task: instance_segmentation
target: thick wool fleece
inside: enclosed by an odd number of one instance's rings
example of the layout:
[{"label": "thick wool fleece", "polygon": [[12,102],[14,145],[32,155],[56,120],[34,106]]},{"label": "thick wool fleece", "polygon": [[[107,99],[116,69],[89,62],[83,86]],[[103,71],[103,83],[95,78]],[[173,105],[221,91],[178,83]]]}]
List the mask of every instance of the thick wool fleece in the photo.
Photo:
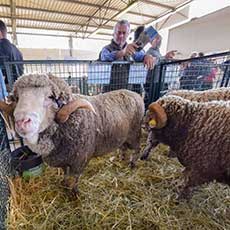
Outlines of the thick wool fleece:
[{"label": "thick wool fleece", "polygon": [[[79,109],[72,113],[67,121],[62,124],[58,124],[54,121],[51,122],[48,128],[39,134],[38,144],[29,146],[32,150],[41,154],[49,165],[63,168],[65,172],[68,166],[70,170],[70,174],[79,176],[87,163],[93,156],[99,156],[103,154],[111,152],[120,147],[135,149],[137,154],[139,150],[141,130],[141,125],[144,114],[144,106],[143,99],[136,93],[126,90],[115,91],[95,96],[74,95],[74,99],[83,98],[89,101],[94,107],[96,113],[83,109]],[[61,94],[65,95],[67,99],[72,96],[67,85],[61,80],[54,77],[48,77],[45,75],[32,75],[19,78],[15,84],[14,92],[17,92],[17,88],[50,86],[57,97]],[[136,155],[135,160],[140,156]]]},{"label": "thick wool fleece", "polygon": [[14,84],[13,93],[13,97],[14,95],[17,99],[17,88],[39,87],[45,87],[50,86],[52,90],[53,94],[53,96],[57,99],[61,98],[65,103],[69,102],[72,98],[72,93],[70,88],[66,82],[59,78],[49,74],[48,75],[42,74],[31,74],[29,75],[25,75],[20,77]]},{"label": "thick wool fleece", "polygon": [[192,101],[205,102],[216,100],[221,100],[225,101],[230,100],[230,88],[228,88],[222,87],[224,88],[213,89],[202,91],[184,90],[178,90],[167,93],[167,95],[172,95],[179,96],[181,97]]},{"label": "thick wool fleece", "polygon": [[[54,148],[48,155],[44,153],[47,157],[45,159],[51,166],[64,168],[69,165],[71,174],[80,174],[87,162],[94,156],[99,156],[113,151],[122,146],[128,146],[129,148],[138,150],[140,144],[141,124],[144,113],[143,100],[136,94],[125,90],[113,91],[113,92],[92,97],[86,97],[91,103],[96,111],[96,115],[87,110],[78,110],[72,114],[66,123],[58,125],[60,127],[51,137]],[[41,134],[42,143],[39,142],[39,146],[43,143],[47,141],[47,133],[51,127]]]},{"label": "thick wool fleece", "polygon": [[161,129],[151,129],[148,142],[155,142],[157,141],[168,145],[180,162],[185,168],[184,173],[186,180],[184,191],[186,193],[188,188],[194,186],[216,179],[217,181],[226,183],[230,185],[230,102],[217,101],[202,103],[194,102],[175,96],[165,96],[157,101],[164,109],[168,118],[166,126]]}]

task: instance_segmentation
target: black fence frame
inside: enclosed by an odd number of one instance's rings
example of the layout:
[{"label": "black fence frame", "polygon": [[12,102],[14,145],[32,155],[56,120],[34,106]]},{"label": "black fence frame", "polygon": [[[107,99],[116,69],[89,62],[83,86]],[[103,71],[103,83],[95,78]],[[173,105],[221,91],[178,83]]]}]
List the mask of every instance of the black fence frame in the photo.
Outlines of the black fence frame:
[{"label": "black fence frame", "polygon": [[220,87],[230,87],[230,51],[226,51],[228,52],[217,53],[217,54],[208,55],[201,57],[193,58],[178,60],[169,61],[165,62],[161,62],[157,67],[156,65],[157,71],[156,70],[155,75],[152,76],[151,93],[151,99],[149,103],[150,103],[157,100],[158,99],[162,96],[161,92],[163,87],[163,85],[165,78],[165,74],[167,70],[167,66],[172,65],[178,65],[195,60],[199,61],[200,60],[205,60],[215,58],[226,58],[223,60],[229,61],[227,64],[223,65],[223,63],[216,66],[220,66],[220,65],[224,66],[224,73],[222,78],[221,79]]},{"label": "black fence frame", "polygon": [[[150,96],[149,100],[147,104],[152,103],[150,102],[155,101],[161,96],[161,92],[163,85],[165,72],[167,71],[167,65],[179,65],[183,63],[190,62],[194,60],[198,61],[200,60],[204,60],[216,58],[226,57],[229,61],[230,57],[230,51],[227,52],[219,53],[196,58],[179,60],[176,60],[168,62],[164,61],[155,66],[154,70],[150,71],[151,78],[149,92]],[[13,84],[15,80],[12,76],[14,75],[12,70],[15,65],[20,64],[30,65],[51,64],[67,64],[67,65],[76,63],[80,64],[95,63],[108,64],[112,64],[107,62],[101,62],[85,60],[27,60],[22,62],[20,61],[11,62],[5,61],[4,63],[10,88],[12,88]],[[220,87],[228,87],[230,83],[229,75],[225,74],[222,79]],[[83,78],[79,83],[81,87],[81,94],[87,94],[87,85]],[[117,64],[126,65],[132,65],[136,63],[132,62],[126,62],[120,61],[122,62],[112,62]],[[227,63],[224,71],[229,72],[229,63]]]}]

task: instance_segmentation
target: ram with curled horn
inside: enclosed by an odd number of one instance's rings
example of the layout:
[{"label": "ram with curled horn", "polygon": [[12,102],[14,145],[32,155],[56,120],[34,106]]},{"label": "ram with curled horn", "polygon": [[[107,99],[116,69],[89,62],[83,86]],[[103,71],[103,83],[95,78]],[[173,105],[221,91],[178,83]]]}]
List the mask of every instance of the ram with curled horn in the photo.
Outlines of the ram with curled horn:
[{"label": "ram with curled horn", "polygon": [[[218,100],[203,102],[191,101],[175,95],[167,95],[150,104],[145,118],[145,123],[148,129],[148,136],[147,143],[141,158],[143,160],[148,158],[150,151],[161,143],[169,146],[169,157],[176,157],[180,163],[184,166],[183,174],[184,178],[182,185],[180,189],[179,197],[187,199],[191,197],[194,187],[216,180],[216,181],[230,185],[229,163],[230,155],[230,101]],[[214,91],[209,91],[205,96],[205,100],[214,98]],[[196,99],[199,97],[192,97]]]},{"label": "ram with curled horn", "polygon": [[68,184],[75,191],[77,191],[77,182],[80,175],[90,159],[95,156],[99,156],[113,151],[118,148],[122,148],[122,154],[124,154],[125,149],[130,148],[134,150],[134,154],[130,155],[130,165],[134,165],[135,161],[139,158],[141,127],[144,111],[144,106],[143,99],[136,93],[126,90],[119,90],[94,96],[73,95],[69,86],[64,81],[57,77],[39,74],[33,74],[20,77],[14,84],[13,95],[16,101],[16,105],[14,110],[15,128],[18,134],[23,137],[32,151],[39,153],[50,166],[63,168],[65,175],[64,181],[68,183],[68,176],[74,176],[74,183]]}]

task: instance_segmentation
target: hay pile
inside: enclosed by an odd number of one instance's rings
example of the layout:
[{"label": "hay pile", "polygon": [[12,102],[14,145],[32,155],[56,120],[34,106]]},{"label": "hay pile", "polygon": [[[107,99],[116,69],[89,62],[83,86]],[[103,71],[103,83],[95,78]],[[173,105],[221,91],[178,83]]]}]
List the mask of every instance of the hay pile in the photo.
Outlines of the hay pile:
[{"label": "hay pile", "polygon": [[32,179],[28,182],[18,178],[14,180],[11,186],[12,193],[11,200],[11,207],[8,219],[8,230],[15,230],[21,229],[26,230],[42,229],[47,230],[55,229],[59,230],[98,229],[135,229],[139,230],[144,229],[230,229],[230,187],[214,183],[201,187],[194,194],[190,202],[178,202],[176,199],[177,193],[177,187],[181,182],[181,175],[182,168],[176,159],[169,159],[167,156],[167,148],[164,146],[159,146],[155,152],[151,156],[149,161],[145,162],[139,161],[136,168],[132,170],[128,168],[126,162],[121,162],[117,154],[113,154],[103,157],[91,160],[79,182],[79,186],[80,194],[78,198],[73,197],[61,186],[62,174],[60,170],[51,168],[47,168],[45,174],[41,177]]}]

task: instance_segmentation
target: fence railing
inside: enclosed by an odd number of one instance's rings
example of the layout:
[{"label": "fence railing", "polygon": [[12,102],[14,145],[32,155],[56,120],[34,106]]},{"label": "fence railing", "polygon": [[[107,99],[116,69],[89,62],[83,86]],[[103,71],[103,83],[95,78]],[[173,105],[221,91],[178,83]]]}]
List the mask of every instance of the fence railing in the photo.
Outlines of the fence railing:
[{"label": "fence railing", "polygon": [[[24,74],[33,73],[50,73],[65,80],[70,86],[75,87],[74,91],[81,93],[92,95],[101,92],[117,89],[124,88],[135,89],[135,87],[133,88],[133,84],[144,84],[147,71],[144,67],[142,63],[117,62],[109,63],[92,61],[60,60],[38,60],[34,61],[12,62],[6,62],[5,64],[7,75],[8,80],[12,88],[13,83],[17,78],[16,73],[14,70],[14,66],[19,65],[24,65]],[[110,88],[105,87],[110,85]]]},{"label": "fence railing", "polygon": [[155,92],[155,97],[153,100],[157,99],[166,92],[170,90],[184,89],[191,90],[204,90],[213,88],[226,87],[230,87],[230,52],[226,52],[224,53],[216,54],[197,58],[182,60],[173,61],[171,62],[161,63],[159,69],[160,74],[158,81],[159,86],[157,92]]},{"label": "fence railing", "polygon": [[202,90],[224,86],[228,87],[230,83],[229,78],[229,66],[230,52],[226,52],[224,53],[216,54],[203,57],[169,62],[161,61],[159,65],[155,66],[154,70],[148,71],[144,68],[143,63],[117,62],[104,62],[90,61],[68,60],[35,60],[19,62],[5,62],[5,67],[8,81],[11,88],[12,88],[13,82],[18,78],[17,65],[23,65],[25,74],[32,73],[50,73],[63,79],[71,86],[73,93],[78,93],[92,95],[118,89],[125,88],[136,92],[142,95],[145,99],[146,105],[157,99],[168,90],[177,89],[185,89]]}]

